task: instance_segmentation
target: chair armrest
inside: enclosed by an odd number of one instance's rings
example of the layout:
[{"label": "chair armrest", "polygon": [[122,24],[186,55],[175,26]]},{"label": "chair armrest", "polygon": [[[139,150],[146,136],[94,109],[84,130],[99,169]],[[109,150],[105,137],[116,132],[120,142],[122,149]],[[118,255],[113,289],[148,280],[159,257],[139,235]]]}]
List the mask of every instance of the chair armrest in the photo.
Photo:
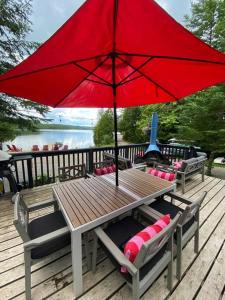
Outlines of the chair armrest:
[{"label": "chair armrest", "polygon": [[146,164],[133,164],[133,168],[136,169],[143,170],[145,173],[147,166]]},{"label": "chair armrest", "polygon": [[162,214],[153,209],[147,205],[144,204],[137,208],[138,213],[139,213],[151,220],[154,223],[155,222],[163,216]]},{"label": "chair armrest", "polygon": [[172,192],[169,192],[165,194],[168,195],[168,196],[181,202],[188,205],[192,204],[192,202],[185,197],[184,196],[180,196],[177,194]]},{"label": "chair armrest", "polygon": [[26,209],[29,213],[30,212],[41,209],[51,206],[56,204],[56,200],[54,199],[50,199],[52,200],[48,200],[33,204],[28,206],[26,204]]},{"label": "chair armrest", "polygon": [[120,250],[107,235],[100,226],[94,230],[97,236],[105,246],[115,259],[121,266],[125,266],[130,274],[133,275],[135,275],[136,274],[138,270],[137,269],[125,256]]},{"label": "chair armrest", "polygon": [[93,174],[87,173],[86,176],[88,178],[92,178],[97,177]]},{"label": "chair armrest", "polygon": [[24,244],[24,249],[26,250],[30,250],[37,247],[42,245],[53,240],[62,236],[70,232],[68,226],[64,227],[48,234],[44,235],[40,237],[29,241],[25,243]]}]

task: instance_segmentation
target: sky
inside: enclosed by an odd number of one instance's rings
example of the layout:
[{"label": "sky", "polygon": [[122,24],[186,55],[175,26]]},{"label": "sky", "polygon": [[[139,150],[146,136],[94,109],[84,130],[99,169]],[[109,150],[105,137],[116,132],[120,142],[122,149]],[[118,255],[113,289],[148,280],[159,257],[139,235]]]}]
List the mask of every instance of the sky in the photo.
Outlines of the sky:
[{"label": "sky", "polygon": [[[85,1],[83,0],[33,0],[33,13],[31,16],[32,28],[33,32],[28,35],[26,39],[42,43],[46,41]],[[96,124],[98,113],[97,109],[80,109],[76,108],[72,109],[52,109],[51,110],[47,117],[53,119],[53,123],[57,123],[79,125],[84,125],[88,126]],[[156,0],[166,11],[180,23],[182,23],[184,15],[190,13],[191,0]]]}]

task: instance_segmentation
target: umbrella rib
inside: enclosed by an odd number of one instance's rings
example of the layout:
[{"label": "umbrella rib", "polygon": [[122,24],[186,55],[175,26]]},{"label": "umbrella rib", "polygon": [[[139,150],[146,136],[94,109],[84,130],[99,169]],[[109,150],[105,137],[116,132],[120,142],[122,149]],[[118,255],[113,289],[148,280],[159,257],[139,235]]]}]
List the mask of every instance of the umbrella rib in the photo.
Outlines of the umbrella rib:
[{"label": "umbrella rib", "polygon": [[[27,72],[21,73],[23,74],[14,75],[10,77],[5,78],[1,79],[0,77],[0,82],[3,82],[7,80],[11,80],[17,78],[24,77],[22,76],[31,75],[40,72],[47,71],[49,70],[58,68],[63,67],[68,65],[85,61],[93,60],[94,59],[103,57],[108,58],[108,54],[103,54],[105,55],[100,55],[91,57],[78,60],[66,62],[67,63],[60,64],[53,66],[42,68],[40,68],[40,69]],[[1,76],[3,76],[2,74]]]},{"label": "umbrella rib", "polygon": [[105,60],[106,62],[109,57],[108,56],[96,66],[92,72],[86,76],[78,83],[73,87],[74,88],[70,90],[62,99],[58,101],[54,107],[56,107],[65,100],[66,96],[67,97],[77,88],[86,80],[87,80],[90,75],[92,75],[92,73],[94,73],[103,63],[104,65]]},{"label": "umbrella rib", "polygon": [[[166,89],[159,84],[148,76],[143,72],[139,70],[136,71],[141,74],[143,76],[149,81],[154,84],[169,95],[177,100],[179,100],[176,96]],[[118,59],[119,59],[126,63],[131,67],[134,68],[131,64],[124,59],[119,56],[118,55]]]},{"label": "umbrella rib", "polygon": [[97,81],[98,80],[88,79],[89,78],[85,79],[88,81],[102,85],[110,86],[111,88],[111,84],[103,82]]},{"label": "umbrella rib", "polygon": [[[94,76],[98,79],[102,81],[106,84],[111,86],[112,84],[103,78],[99,76],[92,71],[91,71],[84,67],[76,63],[74,63],[74,65],[89,73],[89,75],[93,75]],[[103,63],[106,62],[109,57],[108,56],[106,60],[103,60]],[[102,64],[99,64],[96,70],[95,71],[99,68]]]},{"label": "umbrella rib", "polygon": [[129,80],[124,81],[122,84],[118,84],[117,87],[120,86],[121,86],[133,81],[143,77],[143,75],[141,74]]},{"label": "umbrella rib", "polygon": [[149,62],[154,58],[151,57],[148,59],[138,67],[136,68],[129,74],[116,85],[119,86],[127,82],[126,79],[127,79],[135,73]]},{"label": "umbrella rib", "polygon": [[121,52],[117,52],[118,55],[132,56],[143,57],[149,57],[163,59],[178,60],[191,61],[195,62],[204,63],[218,64],[225,65],[225,62],[215,61],[193,58],[184,57],[168,56],[151,55],[143,54],[131,53]]}]

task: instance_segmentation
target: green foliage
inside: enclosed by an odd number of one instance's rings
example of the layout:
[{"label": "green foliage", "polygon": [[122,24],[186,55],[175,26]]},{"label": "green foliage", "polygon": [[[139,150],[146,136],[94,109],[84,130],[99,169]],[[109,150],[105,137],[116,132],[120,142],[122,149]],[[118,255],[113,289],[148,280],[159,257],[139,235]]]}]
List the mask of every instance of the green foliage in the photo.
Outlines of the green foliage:
[{"label": "green foliage", "polygon": [[192,12],[191,16],[185,16],[185,21],[187,28],[195,34],[195,35],[214,47],[223,52],[225,51],[225,0],[199,0],[191,3],[192,7]]},{"label": "green foliage", "polygon": [[141,120],[141,113],[142,109],[139,107],[135,107],[133,108],[128,108],[124,109],[119,123],[119,129],[123,135],[123,138],[127,141],[133,143],[140,143],[145,141],[148,139],[146,133],[140,128],[139,123]]},{"label": "green foliage", "polygon": [[105,111],[100,113],[99,119],[94,129],[94,141],[96,146],[101,146],[108,145],[112,144],[114,140],[113,137],[113,132],[114,128],[113,123],[113,114],[111,109],[109,109]]},{"label": "green foliage", "polygon": [[[37,47],[37,43],[29,42],[26,41],[26,34],[30,32],[31,28],[31,24],[29,20],[29,17],[32,11],[31,8],[31,0],[0,0],[0,74],[3,73],[17,64],[33,51]],[[19,98],[12,98],[2,94],[0,96],[0,141],[2,142],[14,138],[18,131],[17,129],[34,129],[36,125],[48,110],[48,107],[29,101],[25,101]]]},{"label": "green foliage", "polygon": [[177,102],[175,103],[159,104],[151,105],[143,107],[141,118],[139,122],[139,127],[142,128],[150,127],[151,125],[151,119],[153,112],[157,112],[159,117],[158,132],[158,139],[162,142],[167,142],[170,138],[174,138],[174,136],[176,136],[178,128],[180,117],[179,118],[179,113],[182,109],[183,103],[181,102]]},{"label": "green foliage", "polygon": [[[218,85],[220,86],[210,88],[187,98],[187,106],[183,111],[181,117],[182,121],[183,121],[179,131],[182,136],[187,139],[194,140],[207,151],[210,152],[210,157],[208,167],[208,173],[210,176],[213,160],[215,155],[221,152],[224,153],[225,149],[225,85]],[[224,0],[199,0],[196,2],[192,3],[192,14],[190,17],[186,16],[185,19],[187,27],[195,34],[209,44],[221,51],[225,53],[225,4]]]},{"label": "green foliage", "polygon": [[221,87],[217,86],[209,89],[205,91],[200,92],[195,95],[188,97],[188,100],[183,108],[181,119],[181,123],[179,127],[179,134],[180,138],[184,137],[188,140],[193,141],[207,151],[210,152],[224,153],[225,147],[225,100],[224,93]]}]

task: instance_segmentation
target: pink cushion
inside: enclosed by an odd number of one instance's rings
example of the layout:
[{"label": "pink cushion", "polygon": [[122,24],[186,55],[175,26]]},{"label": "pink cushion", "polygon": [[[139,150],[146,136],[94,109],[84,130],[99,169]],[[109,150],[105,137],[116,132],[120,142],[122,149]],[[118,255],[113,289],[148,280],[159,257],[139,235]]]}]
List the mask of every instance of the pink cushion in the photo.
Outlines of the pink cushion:
[{"label": "pink cushion", "polygon": [[97,168],[95,169],[95,173],[97,176],[101,176],[102,174],[102,168]]},{"label": "pink cushion", "polygon": [[102,175],[107,174],[108,174],[108,170],[107,167],[100,168],[102,169]]},{"label": "pink cushion", "polygon": [[154,176],[161,177],[159,178],[167,180],[169,181],[173,181],[175,178],[175,174],[173,173],[171,173],[160,171],[159,170],[150,168],[148,171],[148,174],[150,174]]},{"label": "pink cushion", "polygon": [[178,162],[179,161],[173,163],[174,169],[178,170],[179,169],[182,167],[182,161]]},{"label": "pink cushion", "polygon": [[108,173],[113,173],[114,171],[113,167],[112,166],[108,166],[107,169]]},{"label": "pink cushion", "polygon": [[[170,216],[169,214],[164,216],[155,223],[154,224],[147,227],[138,233],[127,242],[124,248],[124,253],[127,258],[132,262],[134,262],[136,257],[138,254],[143,244],[148,241],[155,236],[167,226],[170,222]],[[121,267],[121,272],[126,273],[127,271],[126,267]]]},{"label": "pink cushion", "polygon": [[116,171],[116,165],[114,164],[110,167],[112,167],[114,172]]}]

